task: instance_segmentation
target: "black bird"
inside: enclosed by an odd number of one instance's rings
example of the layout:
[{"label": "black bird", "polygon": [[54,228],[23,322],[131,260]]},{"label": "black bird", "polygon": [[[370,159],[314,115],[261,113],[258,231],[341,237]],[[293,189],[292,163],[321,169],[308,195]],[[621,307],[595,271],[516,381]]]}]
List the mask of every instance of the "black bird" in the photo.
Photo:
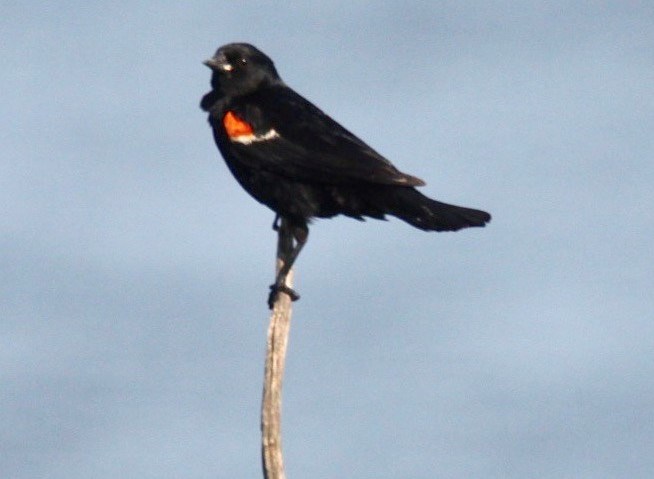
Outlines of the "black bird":
[{"label": "black bird", "polygon": [[209,120],[216,143],[229,168],[242,187],[259,202],[265,204],[277,214],[272,227],[277,228],[279,217],[285,219],[295,240],[293,250],[272,286],[268,301],[271,308],[279,292],[286,292],[294,300],[300,297],[285,285],[285,278],[308,238],[308,223],[315,217],[328,218],[341,214],[361,220],[365,217],[384,219],[386,214],[395,216],[415,227],[427,231],[455,231],[465,227],[484,226],[492,217],[484,211],[452,205],[433,200],[420,193],[415,187],[426,185],[422,179],[401,172],[386,159],[307,100],[286,85],[279,76],[271,59],[251,44],[233,43],[220,47],[212,57],[204,62],[212,71],[211,90],[201,99],[201,108],[209,113]]}]

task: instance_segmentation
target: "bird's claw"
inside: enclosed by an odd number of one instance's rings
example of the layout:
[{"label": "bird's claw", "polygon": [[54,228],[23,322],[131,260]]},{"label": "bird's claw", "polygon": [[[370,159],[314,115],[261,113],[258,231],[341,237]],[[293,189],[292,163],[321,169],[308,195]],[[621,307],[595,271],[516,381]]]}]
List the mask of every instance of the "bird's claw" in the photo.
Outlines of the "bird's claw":
[{"label": "bird's claw", "polygon": [[285,285],[272,284],[270,287],[270,291],[268,299],[268,305],[270,309],[273,309],[274,304],[278,297],[279,293],[285,293],[290,297],[291,301],[295,301],[299,299],[300,295],[296,293],[293,289]]}]

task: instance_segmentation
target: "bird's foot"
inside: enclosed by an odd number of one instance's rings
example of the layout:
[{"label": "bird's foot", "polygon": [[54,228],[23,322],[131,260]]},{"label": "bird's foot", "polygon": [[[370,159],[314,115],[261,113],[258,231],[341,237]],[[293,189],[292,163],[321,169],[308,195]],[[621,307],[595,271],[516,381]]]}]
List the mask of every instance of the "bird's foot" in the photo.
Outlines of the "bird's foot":
[{"label": "bird's foot", "polygon": [[270,291],[268,299],[268,305],[270,309],[273,309],[274,304],[278,297],[279,293],[285,293],[290,297],[291,301],[295,301],[299,299],[300,295],[296,293],[293,289],[285,285],[272,284],[270,287]]}]

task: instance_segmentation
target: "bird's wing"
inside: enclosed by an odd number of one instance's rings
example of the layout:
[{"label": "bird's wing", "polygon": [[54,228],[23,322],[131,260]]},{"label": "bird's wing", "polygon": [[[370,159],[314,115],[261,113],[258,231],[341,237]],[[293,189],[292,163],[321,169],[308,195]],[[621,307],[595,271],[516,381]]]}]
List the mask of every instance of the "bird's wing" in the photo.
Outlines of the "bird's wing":
[{"label": "bird's wing", "polygon": [[286,86],[278,86],[249,96],[232,103],[223,114],[220,127],[224,129],[224,140],[229,142],[239,161],[249,167],[267,170],[286,177],[313,182],[337,184],[349,184],[361,182],[403,186],[420,186],[425,184],[420,178],[402,173],[387,160],[311,103]]}]

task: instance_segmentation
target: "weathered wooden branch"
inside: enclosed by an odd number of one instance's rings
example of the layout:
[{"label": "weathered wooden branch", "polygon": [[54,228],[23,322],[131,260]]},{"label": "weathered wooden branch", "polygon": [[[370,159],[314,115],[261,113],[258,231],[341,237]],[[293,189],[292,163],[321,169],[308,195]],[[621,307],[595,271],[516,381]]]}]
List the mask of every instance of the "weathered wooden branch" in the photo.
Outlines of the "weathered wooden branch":
[{"label": "weathered wooden branch", "polygon": [[[282,386],[292,307],[292,301],[286,293],[279,293],[272,310],[268,332],[261,416],[262,448],[262,456],[264,479],[285,479],[283,460],[281,434],[281,410]],[[293,238],[283,218],[278,231],[278,238],[276,272],[280,270],[293,247]],[[286,285],[292,287],[292,270],[287,277]]]}]

